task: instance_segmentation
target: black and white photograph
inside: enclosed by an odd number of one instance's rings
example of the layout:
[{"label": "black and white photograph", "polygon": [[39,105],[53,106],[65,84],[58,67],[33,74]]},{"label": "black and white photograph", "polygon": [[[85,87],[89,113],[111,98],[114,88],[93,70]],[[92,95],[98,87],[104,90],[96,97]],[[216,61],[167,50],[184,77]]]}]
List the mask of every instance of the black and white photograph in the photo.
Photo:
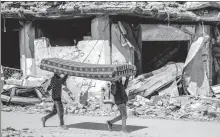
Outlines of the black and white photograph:
[{"label": "black and white photograph", "polygon": [[1,1],[1,31],[0,62],[1,71],[0,75],[1,105],[1,137],[220,137],[220,5],[220,1],[116,1]]}]

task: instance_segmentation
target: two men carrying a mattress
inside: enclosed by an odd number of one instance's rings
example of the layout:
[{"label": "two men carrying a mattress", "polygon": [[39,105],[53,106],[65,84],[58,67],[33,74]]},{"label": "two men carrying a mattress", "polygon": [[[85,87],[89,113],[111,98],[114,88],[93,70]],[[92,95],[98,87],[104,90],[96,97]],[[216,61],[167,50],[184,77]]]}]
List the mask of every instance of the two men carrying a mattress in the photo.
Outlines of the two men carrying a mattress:
[{"label": "two men carrying a mattress", "polygon": [[[115,103],[118,107],[119,112],[120,110],[120,115],[113,119],[108,121],[107,120],[107,124],[108,128],[111,132],[113,123],[118,122],[116,121],[122,120],[122,130],[123,132],[127,132],[126,128],[126,124],[127,114],[126,104],[128,100],[128,97],[125,91],[125,90],[127,87],[129,80],[129,76],[126,77],[122,76],[124,77],[120,77],[120,79],[116,81],[111,81],[111,93],[114,97]],[[65,85],[65,83],[68,77],[67,75],[63,76],[59,75],[61,74],[54,73],[53,78],[52,76],[51,82],[47,90],[52,90],[52,98],[54,102],[53,108],[52,112],[42,118],[43,127],[45,127],[45,124],[48,119],[52,117],[58,113],[58,114],[60,121],[60,125],[62,129],[67,129],[67,128],[64,124],[64,118],[63,120],[64,112],[63,105],[61,99],[62,85]]]}]

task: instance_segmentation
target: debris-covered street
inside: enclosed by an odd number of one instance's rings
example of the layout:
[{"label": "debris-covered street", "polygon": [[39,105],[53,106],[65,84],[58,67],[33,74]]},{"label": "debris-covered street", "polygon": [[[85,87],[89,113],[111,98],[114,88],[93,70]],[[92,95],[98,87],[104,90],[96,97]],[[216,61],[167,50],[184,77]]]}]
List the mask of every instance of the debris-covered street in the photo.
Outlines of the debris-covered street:
[{"label": "debris-covered street", "polygon": [[[198,98],[187,96],[178,97],[174,98],[167,98],[158,96],[153,100],[148,100],[140,96],[137,96],[136,99],[130,100],[127,105],[128,109],[128,113],[129,117],[153,118],[162,119],[178,120],[191,121],[203,121],[220,122],[220,112],[219,101],[208,98]],[[116,104],[111,108],[113,109],[109,109],[109,106],[104,104],[100,103],[99,99],[92,97],[89,100],[89,106],[83,106],[77,103],[64,103],[65,114],[76,115],[99,116],[114,116],[119,114]],[[54,102],[48,102],[46,101],[39,104],[28,106],[24,106],[24,107],[17,105],[16,106],[12,105],[7,106],[3,105],[2,110],[4,112],[24,112],[28,114],[44,114],[51,111]]]},{"label": "debris-covered street", "polygon": [[[220,124],[215,122],[202,122],[184,121],[180,121],[152,119],[133,118],[129,118],[128,123],[128,130],[132,132],[129,134],[127,134],[120,132],[120,123],[116,123],[113,127],[113,131],[111,132],[108,131],[106,125],[105,126],[106,119],[109,119],[109,117],[85,116],[78,116],[66,115],[64,119],[65,119],[66,123],[69,128],[68,130],[61,130],[58,126],[58,117],[56,116],[47,122],[47,128],[42,128],[42,124],[40,120],[41,114],[12,113],[6,112],[2,112],[2,127],[3,137],[6,137],[6,135],[19,134],[26,137],[54,137],[52,136],[58,137],[62,136],[67,137],[73,137],[71,136],[78,137],[86,136],[95,137],[124,137],[122,136],[131,137],[195,137],[199,136],[200,137],[208,137],[206,136],[214,137],[218,137],[220,133],[219,128]],[[8,122],[9,119],[12,122]]]}]

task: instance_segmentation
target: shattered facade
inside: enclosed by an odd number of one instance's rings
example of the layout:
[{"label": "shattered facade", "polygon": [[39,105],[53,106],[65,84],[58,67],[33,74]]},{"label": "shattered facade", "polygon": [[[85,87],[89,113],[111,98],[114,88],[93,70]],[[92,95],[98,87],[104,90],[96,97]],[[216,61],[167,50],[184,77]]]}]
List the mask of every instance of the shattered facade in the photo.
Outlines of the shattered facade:
[{"label": "shattered facade", "polygon": [[[184,67],[177,71],[183,72],[187,87],[183,87],[192,95],[210,96],[210,85],[213,85],[214,76],[218,70],[214,69],[217,66],[213,62],[218,59],[213,58],[212,49],[214,45],[213,42],[217,37],[212,30],[218,28],[217,24],[220,20],[218,7],[219,3],[212,4],[205,2],[201,4],[189,2],[182,4],[175,2],[78,2],[1,2],[2,28],[2,35],[10,35],[7,33],[17,32],[16,37],[19,39],[15,45],[19,47],[20,51],[16,58],[20,58],[20,68],[24,75],[46,76],[51,74],[47,72],[40,70],[39,65],[42,58],[53,57],[82,62],[96,64],[113,64],[130,63],[137,66],[138,75],[145,73],[155,72],[170,62],[181,63],[185,63]],[[71,77],[67,82],[68,88],[72,90],[87,92],[88,91],[94,92],[101,91],[107,82],[84,79]],[[147,82],[151,79],[158,82],[163,82],[152,88],[152,92],[170,84],[172,89],[177,88],[173,82],[177,82],[172,74],[169,78],[172,83],[161,80],[156,80],[152,77],[144,82]],[[19,24],[17,28],[11,28],[10,22],[16,22]],[[166,77],[167,73],[163,75],[155,73],[153,77]],[[142,88],[143,93],[146,98],[148,93]],[[7,46],[7,41],[2,46]],[[2,48],[3,52],[8,49]],[[72,34],[67,35],[65,31]],[[145,88],[150,89],[147,85]],[[42,24],[50,24],[48,25],[40,25]],[[206,35],[208,38],[204,40]]]}]

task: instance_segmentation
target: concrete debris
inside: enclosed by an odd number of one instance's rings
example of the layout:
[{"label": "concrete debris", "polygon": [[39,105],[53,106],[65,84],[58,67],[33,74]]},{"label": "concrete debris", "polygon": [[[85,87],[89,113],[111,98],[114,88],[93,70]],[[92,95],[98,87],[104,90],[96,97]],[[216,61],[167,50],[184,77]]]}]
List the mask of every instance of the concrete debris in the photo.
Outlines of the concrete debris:
[{"label": "concrete debris", "polygon": [[3,72],[3,75],[5,80],[10,79],[21,79],[23,76],[23,71],[21,69],[17,69],[3,66],[1,66],[1,72]]},{"label": "concrete debris", "polygon": [[[174,97],[162,96],[164,97],[157,96],[153,97],[150,100],[142,97],[143,96],[138,96],[134,99],[130,100],[127,104],[128,112],[127,112],[129,117],[155,118],[168,119],[176,119],[202,121],[220,121],[220,103],[216,101],[211,100],[207,101],[199,97],[187,96]],[[101,103],[100,98],[90,97],[87,106],[84,106],[78,103],[70,103],[64,104],[65,112],[66,114],[77,115],[103,116],[114,116],[119,115],[118,109],[116,105],[111,106],[110,110],[105,104]],[[51,111],[53,106],[53,102],[48,102],[44,101],[44,102],[37,104],[33,106],[27,106],[23,107],[19,106],[13,106],[11,105],[7,106],[3,105],[2,111],[6,110],[14,111],[12,112],[20,111],[28,113],[41,113],[45,114]]]},{"label": "concrete debris", "polygon": [[220,85],[213,85],[215,86],[211,86],[212,91],[214,92],[214,96],[218,99],[220,99]]},{"label": "concrete debris", "polygon": [[25,128],[21,130],[19,129],[15,129],[11,127],[6,127],[8,128],[2,129],[1,136],[4,137],[18,137],[22,136],[25,137],[23,136],[28,137],[34,137],[30,134],[33,134],[33,130],[28,129],[30,128]]},{"label": "concrete debris", "polygon": [[2,135],[3,137],[16,136],[20,136],[21,135],[20,131],[13,129],[15,128],[7,127],[6,129],[2,129]]},{"label": "concrete debris", "polygon": [[159,104],[157,103],[161,103],[162,98],[164,98],[164,96],[153,96],[152,98],[151,96],[151,101],[153,104],[154,105]]},{"label": "concrete debris", "polygon": [[128,87],[126,90],[127,94],[128,92],[129,99],[131,99],[135,98],[136,95],[139,95],[145,97],[150,97],[156,94],[160,93],[160,95],[169,95],[173,97],[175,96],[179,96],[179,94],[177,84],[176,80],[181,77],[184,64],[182,63],[168,63],[168,64],[161,68],[152,72],[141,75],[129,82]]},{"label": "concrete debris", "polygon": [[[24,105],[34,105],[40,103],[49,96],[49,93],[46,92],[46,89],[49,85],[49,79],[44,77],[29,76],[23,77],[23,76],[19,78],[14,76],[18,73],[14,73],[12,76],[8,77],[9,78],[5,80],[5,84],[3,86],[3,90],[1,94],[1,99],[4,104]],[[12,69],[14,68],[9,68]]]},{"label": "concrete debris", "polygon": [[20,86],[16,86],[2,92],[1,95],[1,99],[3,103],[10,103],[20,105],[29,105],[39,103],[41,102],[43,98],[43,93],[42,95],[43,90],[42,88],[34,87],[29,88],[27,87]]},{"label": "concrete debris", "polygon": [[169,95],[172,97],[180,96],[179,95],[178,86],[181,86],[181,84],[178,84],[175,80],[174,82],[166,86],[158,91],[160,96],[164,96]]},{"label": "concrete debris", "polygon": [[7,112],[11,112],[13,110],[10,108],[4,108],[6,107],[2,108],[2,111]]},{"label": "concrete debris", "polygon": [[15,87],[15,85],[20,86],[37,87],[40,86],[47,81],[47,79],[42,77],[26,76],[28,77],[23,77],[19,78],[11,77],[5,80],[6,85],[3,86],[10,86],[14,85]]},{"label": "concrete debris", "polygon": [[150,100],[139,95],[138,94],[135,98],[136,103],[135,101],[136,105],[138,103],[142,106],[147,105],[145,104],[150,103]]},{"label": "concrete debris", "polygon": [[6,84],[11,85],[22,85],[22,80],[20,79],[8,78],[10,79],[5,80]]},{"label": "concrete debris", "polygon": [[50,4],[47,2],[30,2],[26,3],[20,2],[21,3],[7,2],[3,2],[1,6],[3,11],[14,12],[21,10],[26,10],[38,12],[41,11],[45,11],[52,7],[56,7],[58,9],[70,9],[75,8],[73,9],[82,8],[88,8],[101,7],[99,8],[108,7],[137,7],[135,6],[141,7],[147,9],[152,9],[163,10],[166,8],[174,10],[176,10],[187,11],[182,7],[184,6],[176,2],[67,2],[55,3],[57,2],[51,3]]},{"label": "concrete debris", "polygon": [[36,87],[40,86],[48,79],[41,77],[33,77],[30,76],[26,77],[23,81],[23,86]]},{"label": "concrete debris", "polygon": [[[135,93],[132,98],[127,102],[128,114],[129,117],[158,118],[167,119],[178,119],[204,121],[220,121],[220,100],[215,98],[205,97],[185,96],[181,96],[180,95],[170,91],[178,90],[179,84],[176,80],[182,73],[182,69],[183,63],[175,64],[169,64],[163,67],[148,74],[142,75],[131,81],[130,81],[127,92],[128,94]],[[28,83],[34,87],[28,88],[23,86],[11,85],[8,84],[4,85],[4,90],[1,95],[2,102],[7,105],[2,105],[2,111],[8,112],[12,112],[21,111],[28,113],[47,113],[51,111],[53,106],[53,102],[51,98],[51,93],[45,93],[44,86],[40,91],[38,85],[39,87],[46,79],[34,78],[29,78],[27,83]],[[117,106],[113,104],[104,104],[102,99],[94,96],[89,97],[85,106],[75,101],[75,97],[67,89],[63,88],[63,101],[66,114],[79,115],[104,116],[115,116],[119,114]],[[219,89],[218,85],[211,87],[216,96]],[[136,89],[141,89],[139,93]],[[16,104],[20,105],[12,105],[8,103]],[[27,129],[22,131],[28,131]],[[180,69],[175,69],[179,67]]]},{"label": "concrete debris", "polygon": [[43,84],[48,80],[44,78],[38,78],[26,77],[28,78],[20,79],[15,79],[11,78],[6,80],[6,84],[3,86],[3,90],[1,94],[1,99],[3,103],[7,104],[12,103],[10,104],[21,105],[31,105],[39,103],[43,100],[48,97],[49,93],[46,93],[45,90],[46,87]]},{"label": "concrete debris", "polygon": [[156,18],[159,19],[168,17],[164,15],[172,15],[170,20],[175,21],[175,20],[182,21],[193,21],[204,20],[191,11],[187,11],[185,4],[181,4],[178,2],[28,2],[24,4],[16,2],[1,2],[1,8],[2,14],[6,15],[10,17],[12,16],[15,18],[20,18],[22,19],[28,16],[39,18],[46,18],[50,19],[55,18],[61,18],[72,17],[71,14],[73,13],[80,16],[88,15],[101,14],[113,14],[113,15],[122,13],[126,14],[139,15]]}]

